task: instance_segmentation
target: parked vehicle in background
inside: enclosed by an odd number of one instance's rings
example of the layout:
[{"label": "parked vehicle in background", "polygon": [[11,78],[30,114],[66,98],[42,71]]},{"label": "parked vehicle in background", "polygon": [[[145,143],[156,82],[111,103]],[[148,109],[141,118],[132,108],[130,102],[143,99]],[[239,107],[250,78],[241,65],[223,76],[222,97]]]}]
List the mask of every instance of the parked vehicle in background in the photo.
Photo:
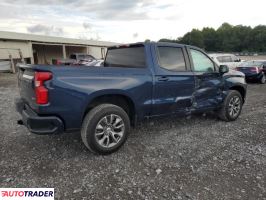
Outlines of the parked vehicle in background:
[{"label": "parked vehicle in background", "polygon": [[105,60],[100,60],[102,59],[98,60],[95,60],[91,62],[85,61],[79,62],[79,65],[88,66],[102,66],[104,61]]},{"label": "parked vehicle in background", "polygon": [[75,65],[80,63],[81,62],[91,62],[95,60],[96,60],[93,56],[83,53],[75,53],[70,55],[69,59],[53,59],[52,63],[55,65]]},{"label": "parked vehicle in background", "polygon": [[209,55],[219,66],[222,65],[227,65],[230,69],[234,69],[240,65],[241,61],[241,59],[237,57],[233,54],[223,54],[220,53],[216,54],[209,54]]},{"label": "parked vehicle in background", "polygon": [[88,64],[90,65],[87,66],[103,66],[104,62],[104,60],[98,60],[94,61]]},{"label": "parked vehicle in background", "polygon": [[258,81],[263,84],[266,82],[266,60],[254,60],[252,61],[247,61],[240,64],[239,67],[236,68],[236,70],[240,71],[245,74],[246,79],[249,80],[253,80]]},{"label": "parked vehicle in background", "polygon": [[96,153],[105,154],[111,153],[119,149],[126,140],[130,130],[130,126],[146,118],[178,115],[182,116],[211,111],[215,111],[221,120],[232,121],[237,119],[241,112],[242,106],[245,101],[246,91],[246,86],[244,74],[236,71],[230,71],[226,65],[217,66],[207,54],[197,47],[172,43],[162,43],[147,42],[109,47],[103,66],[99,67],[89,67],[75,66],[61,67],[36,65],[20,65],[18,77],[21,98],[16,101],[17,111],[23,116],[19,123],[26,125],[31,132],[39,134],[54,134],[63,132],[81,130],[82,141],[88,149]]}]

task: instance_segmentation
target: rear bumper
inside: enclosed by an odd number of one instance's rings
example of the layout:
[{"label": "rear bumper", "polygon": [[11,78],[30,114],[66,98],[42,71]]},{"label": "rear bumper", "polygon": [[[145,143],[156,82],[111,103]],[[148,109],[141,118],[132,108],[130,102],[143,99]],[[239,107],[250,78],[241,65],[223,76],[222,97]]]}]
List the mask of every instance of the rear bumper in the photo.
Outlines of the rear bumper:
[{"label": "rear bumper", "polygon": [[17,99],[15,103],[16,107],[16,110],[21,114],[22,118],[19,123],[24,125],[28,128],[30,132],[37,134],[43,135],[50,134],[58,134],[63,132],[64,131],[64,127],[63,123],[61,119],[55,116],[40,116],[29,107],[23,100],[19,99]]},{"label": "rear bumper", "polygon": [[257,74],[251,74],[253,75],[250,74],[246,74],[245,77],[247,80],[260,80],[262,78],[263,74],[261,73]]}]

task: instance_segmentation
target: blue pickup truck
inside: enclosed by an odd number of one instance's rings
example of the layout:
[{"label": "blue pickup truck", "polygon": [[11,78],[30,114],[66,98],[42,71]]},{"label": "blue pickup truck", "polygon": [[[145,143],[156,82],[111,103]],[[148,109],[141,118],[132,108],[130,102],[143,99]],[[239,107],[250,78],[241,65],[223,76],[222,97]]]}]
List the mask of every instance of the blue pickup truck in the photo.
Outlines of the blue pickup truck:
[{"label": "blue pickup truck", "polygon": [[237,119],[241,112],[242,106],[245,101],[246,91],[246,86],[244,74],[236,71],[229,71],[228,66],[217,66],[203,50],[192,46],[170,43],[147,42],[109,47],[103,66],[98,67],[70,66],[20,65],[18,76],[18,83],[21,97],[16,102],[16,108],[23,118],[17,122],[26,126],[30,132],[38,134],[55,134],[63,132],[80,130],[82,139],[87,148],[98,154],[109,154],[119,149],[126,140],[131,126],[144,119],[159,116],[188,115],[211,111],[215,111],[220,119],[227,121],[232,121]]}]

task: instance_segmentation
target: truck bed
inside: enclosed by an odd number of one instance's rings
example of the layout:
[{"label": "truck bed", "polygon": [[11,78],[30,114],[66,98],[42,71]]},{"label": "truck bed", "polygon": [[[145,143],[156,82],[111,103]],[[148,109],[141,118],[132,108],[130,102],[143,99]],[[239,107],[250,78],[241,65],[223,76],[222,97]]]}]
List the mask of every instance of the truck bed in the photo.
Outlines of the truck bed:
[{"label": "truck bed", "polygon": [[[83,116],[87,106],[92,99],[100,95],[117,94],[127,96],[136,101],[141,108],[138,112],[142,113],[147,112],[147,109],[150,109],[152,94],[152,78],[149,69],[142,69],[126,68],[122,69],[117,67],[101,67],[69,66],[36,65],[19,65],[19,71],[18,75],[19,89],[21,98],[33,111],[42,116],[51,115],[56,115],[62,118],[66,121],[66,129],[76,129],[80,127]],[[45,87],[49,89],[49,104],[41,105],[36,104],[36,97],[34,89],[34,72],[52,72],[52,79],[44,83]]]}]

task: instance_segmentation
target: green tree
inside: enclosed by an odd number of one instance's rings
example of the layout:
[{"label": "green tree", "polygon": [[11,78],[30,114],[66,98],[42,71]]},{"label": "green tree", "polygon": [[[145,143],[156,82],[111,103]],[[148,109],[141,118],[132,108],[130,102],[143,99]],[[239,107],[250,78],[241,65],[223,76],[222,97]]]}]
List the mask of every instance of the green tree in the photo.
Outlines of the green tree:
[{"label": "green tree", "polygon": [[197,29],[194,29],[190,32],[189,32],[182,37],[179,41],[180,42],[186,44],[197,46],[201,48],[204,48],[203,36],[201,31]]},{"label": "green tree", "polygon": [[234,34],[233,33],[233,26],[227,23],[223,23],[217,30],[218,44],[218,50],[223,51],[229,52],[232,51],[233,48],[235,44],[234,45],[235,39],[236,39]]},{"label": "green tree", "polygon": [[234,51],[239,52],[243,52],[248,51],[249,47],[250,39],[251,29],[252,31],[251,27],[247,26],[238,25],[233,27],[233,30],[235,38]]},{"label": "green tree", "polygon": [[262,52],[266,52],[266,26],[260,25],[258,26],[257,26],[251,31],[250,46],[250,50],[255,51]]},{"label": "green tree", "polygon": [[164,39],[160,39],[159,42],[176,42],[176,40],[174,40],[163,38]]},{"label": "green tree", "polygon": [[177,40],[162,39],[159,41],[173,42],[177,42],[197,46],[203,48],[207,51],[211,51],[236,52],[266,52],[266,26],[262,25],[257,26],[252,29],[250,26],[245,26],[241,25],[233,26],[228,23],[224,23],[216,30],[212,28],[206,27],[201,30],[195,29],[185,34],[183,37],[177,38]]},{"label": "green tree", "polygon": [[203,28],[202,33],[203,37],[204,49],[207,51],[216,51],[218,47],[218,41],[217,34],[215,30],[216,29],[210,28],[206,27],[208,28]]}]

